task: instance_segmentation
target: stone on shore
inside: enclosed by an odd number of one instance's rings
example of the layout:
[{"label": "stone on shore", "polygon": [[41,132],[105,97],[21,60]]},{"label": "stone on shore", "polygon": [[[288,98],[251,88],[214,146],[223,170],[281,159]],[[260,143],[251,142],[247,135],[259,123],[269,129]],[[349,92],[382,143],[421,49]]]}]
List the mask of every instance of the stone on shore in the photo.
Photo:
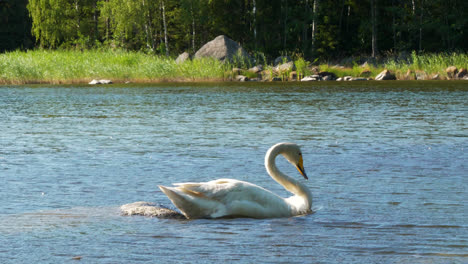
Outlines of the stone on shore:
[{"label": "stone on shore", "polygon": [[367,81],[368,79],[369,78],[359,77],[355,77],[350,80],[352,81]]},{"label": "stone on shore", "polygon": [[301,82],[318,81],[320,81],[322,79],[320,75],[309,75],[311,76],[307,76],[301,79]]},{"label": "stone on shore", "polygon": [[457,77],[458,70],[457,67],[453,66],[451,66],[446,69],[446,72],[449,79],[453,79]]},{"label": "stone on shore", "polygon": [[231,61],[231,62],[239,60],[245,60],[252,61],[250,56],[238,43],[231,39],[223,35],[220,35],[213,40],[207,43],[198,50],[195,54],[195,58],[209,57],[214,58],[221,61]]},{"label": "stone on shore", "polygon": [[296,71],[291,71],[293,72],[290,72],[289,76],[289,80],[292,81],[294,81],[298,79],[298,76]]},{"label": "stone on shore", "polygon": [[233,74],[236,75],[240,75],[242,71],[242,69],[238,68],[233,68],[232,71]]},{"label": "stone on shore", "polygon": [[105,84],[112,84],[112,81],[111,80],[107,80],[105,79],[99,80],[93,79],[90,83],[89,81],[89,85]]},{"label": "stone on shore", "polygon": [[372,72],[369,70],[363,70],[359,75],[359,77],[363,77],[367,78],[371,76]]},{"label": "stone on shore", "polygon": [[274,66],[278,66],[278,65],[294,61],[288,56],[279,56],[281,57],[277,57],[274,61]]},{"label": "stone on shore", "polygon": [[463,68],[461,68],[458,72],[456,76],[458,79],[462,79],[468,75],[468,73],[467,69]]},{"label": "stone on shore", "polygon": [[257,65],[247,70],[249,71],[249,72],[257,74],[263,71],[263,66],[261,65]]},{"label": "stone on shore", "polygon": [[276,71],[281,74],[282,73],[288,72],[296,70],[296,66],[295,66],[294,62],[291,61],[286,63],[281,64],[276,67]]},{"label": "stone on shore", "polygon": [[336,74],[333,73],[333,72],[321,71],[323,72],[319,72],[318,75],[321,76],[322,80],[336,80],[337,78]]},{"label": "stone on shore", "polygon": [[382,80],[396,80],[396,76],[389,71],[389,70],[386,69],[383,71],[375,77],[375,80],[379,81]]},{"label": "stone on shore", "polygon": [[428,78],[428,74],[426,72],[422,71],[417,71],[415,74],[416,81],[417,80],[427,80]]},{"label": "stone on shore", "polygon": [[414,72],[410,69],[408,69],[405,76],[404,75],[404,80],[415,80],[416,78],[416,76]]},{"label": "stone on shore", "polygon": [[186,61],[186,60],[190,60],[190,54],[187,52],[183,52],[185,53],[180,54],[177,58],[175,62],[178,64],[180,64]]},{"label": "stone on shore", "polygon": [[236,81],[243,82],[249,81],[249,78],[243,75],[237,75],[236,77]]}]

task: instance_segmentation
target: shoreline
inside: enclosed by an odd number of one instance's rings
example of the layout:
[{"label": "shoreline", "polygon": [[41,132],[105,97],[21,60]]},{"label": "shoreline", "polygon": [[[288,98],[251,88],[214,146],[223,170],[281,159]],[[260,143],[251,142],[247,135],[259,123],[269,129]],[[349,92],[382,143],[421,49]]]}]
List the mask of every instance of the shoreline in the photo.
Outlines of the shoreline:
[{"label": "shoreline", "polygon": [[215,84],[219,83],[230,84],[257,85],[268,84],[272,85],[275,84],[284,85],[291,84],[314,85],[312,84],[321,85],[343,83],[394,83],[392,82],[398,83],[402,82],[407,83],[441,83],[445,82],[450,83],[468,83],[468,79],[452,80],[387,80],[383,81],[369,80],[365,81],[361,80],[347,81],[324,81],[302,82],[300,80],[288,81],[251,81],[241,82],[234,80],[212,79],[159,79],[157,80],[117,80],[107,84],[89,84],[89,81],[79,80],[81,81],[73,80],[64,80],[44,81],[28,80],[20,82],[5,82],[0,80],[0,87],[11,86],[38,85],[51,85],[55,86],[64,85],[71,85],[95,87],[99,86],[103,87],[117,85],[149,85],[153,84],[157,85],[164,84],[174,85],[193,84]]},{"label": "shoreline", "polygon": [[93,80],[109,80],[113,83],[139,83],[143,84],[155,83],[244,82],[249,81],[273,83],[286,83],[304,81],[316,82],[353,81],[368,81],[376,79],[385,80],[467,80],[468,54],[435,54],[419,55],[413,54],[411,60],[397,61],[389,59],[385,63],[375,64],[370,63],[358,64],[354,62],[350,65],[336,65],[312,63],[300,57],[277,64],[253,65],[247,65],[242,62],[224,62],[211,58],[189,59],[179,63],[173,58],[151,54],[121,50],[85,50],[81,51],[59,50],[31,50],[29,51],[17,51],[0,54],[0,85],[13,85],[44,84],[59,85],[70,84],[83,85],[88,84]]}]

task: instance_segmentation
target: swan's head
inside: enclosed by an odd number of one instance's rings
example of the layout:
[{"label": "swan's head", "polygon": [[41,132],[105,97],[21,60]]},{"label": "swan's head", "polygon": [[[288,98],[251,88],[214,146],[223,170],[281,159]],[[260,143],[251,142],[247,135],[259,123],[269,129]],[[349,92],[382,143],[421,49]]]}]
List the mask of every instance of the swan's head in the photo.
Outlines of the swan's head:
[{"label": "swan's head", "polygon": [[280,153],[281,154],[292,164],[295,166],[302,176],[306,179],[308,179],[307,175],[305,172],[303,164],[303,160],[302,153],[299,146],[293,143],[283,143],[284,148],[283,149]]}]

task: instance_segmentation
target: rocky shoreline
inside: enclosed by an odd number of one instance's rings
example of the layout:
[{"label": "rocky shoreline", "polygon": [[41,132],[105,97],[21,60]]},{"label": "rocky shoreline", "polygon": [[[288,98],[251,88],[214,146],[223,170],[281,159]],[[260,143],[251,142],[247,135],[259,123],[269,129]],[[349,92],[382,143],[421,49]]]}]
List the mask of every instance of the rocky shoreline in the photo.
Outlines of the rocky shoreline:
[{"label": "rocky shoreline", "polygon": [[[379,81],[386,80],[468,80],[467,69],[463,68],[459,69],[455,66],[451,66],[446,69],[447,77],[436,74],[432,75],[423,71],[416,71],[408,70],[405,75],[399,76],[387,69],[385,69],[375,76],[371,76],[372,72],[368,68],[367,62],[360,66],[362,70],[358,76],[347,76],[339,77],[334,73],[327,71],[322,71],[316,66],[309,66],[306,70],[312,74],[304,76],[297,68],[293,60],[287,56],[280,56],[274,60],[273,66],[257,65],[248,69],[234,68],[229,72],[226,73],[228,80],[244,82],[249,81],[299,81],[303,82],[320,81],[362,81],[375,80]],[[194,54],[193,58],[209,57],[228,62],[248,62],[248,64],[254,64],[255,60],[236,42],[223,35],[221,35],[204,45]],[[193,57],[189,53],[185,52],[175,60],[179,64]],[[346,67],[337,65],[333,66],[339,70]]]}]

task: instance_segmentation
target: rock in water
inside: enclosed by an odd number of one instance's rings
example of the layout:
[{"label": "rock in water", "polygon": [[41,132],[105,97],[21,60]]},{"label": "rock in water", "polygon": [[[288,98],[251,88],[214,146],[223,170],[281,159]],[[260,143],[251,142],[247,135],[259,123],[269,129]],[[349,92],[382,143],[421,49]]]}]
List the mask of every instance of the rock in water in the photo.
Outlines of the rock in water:
[{"label": "rock in water", "polygon": [[223,35],[220,35],[213,40],[207,43],[198,50],[195,54],[194,58],[211,57],[223,61],[232,61],[236,60],[240,58],[245,59],[252,61],[252,60],[248,53],[237,43],[233,40]]},{"label": "rock in water", "polygon": [[128,204],[122,205],[120,208],[122,215],[129,215],[127,216],[136,215],[154,217],[170,219],[186,219],[186,217],[180,213],[173,210],[157,206],[156,204],[148,202],[140,201],[141,202],[136,202]]}]

